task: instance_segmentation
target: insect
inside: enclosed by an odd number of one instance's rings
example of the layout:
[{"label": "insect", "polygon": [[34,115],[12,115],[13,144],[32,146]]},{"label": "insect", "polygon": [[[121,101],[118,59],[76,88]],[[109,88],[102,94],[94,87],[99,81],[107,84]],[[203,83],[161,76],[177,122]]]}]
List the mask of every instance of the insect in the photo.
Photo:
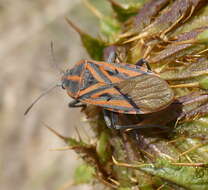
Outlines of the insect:
[{"label": "insect", "polygon": [[[42,98],[46,94],[55,88],[60,86],[67,91],[67,94],[75,100],[69,103],[69,107],[81,107],[90,104],[102,107],[105,121],[108,127],[118,129],[125,129],[132,128],[132,126],[125,126],[117,125],[116,123],[117,118],[115,113],[132,114],[145,114],[157,112],[164,109],[173,102],[174,98],[173,92],[166,81],[162,79],[156,74],[152,72],[146,61],[142,59],[138,61],[135,65],[123,63],[112,63],[115,59],[115,51],[112,51],[109,55],[107,62],[101,62],[90,60],[83,60],[75,64],[75,66],[64,73],[61,80],[61,84],[53,86],[45,91],[37,98],[33,102],[24,113],[25,115],[30,111],[34,104]],[[144,68],[143,63],[148,66]]]},{"label": "insect", "polygon": [[174,96],[172,89],[169,86],[167,82],[162,79],[156,74],[146,67],[142,66],[139,66],[146,62],[143,60],[138,61],[136,65],[121,63],[112,63],[110,60],[106,62],[100,62],[89,60],[83,60],[79,62],[71,69],[66,71],[62,77],[62,88],[66,90],[68,95],[74,99],[73,101],[69,103],[69,107],[80,107],[86,104],[91,104],[102,107],[104,110],[104,117],[108,127],[119,128],[128,128],[128,126],[115,127],[115,121],[111,117],[113,113],[136,114],[144,114],[156,112],[165,108],[173,102]]}]

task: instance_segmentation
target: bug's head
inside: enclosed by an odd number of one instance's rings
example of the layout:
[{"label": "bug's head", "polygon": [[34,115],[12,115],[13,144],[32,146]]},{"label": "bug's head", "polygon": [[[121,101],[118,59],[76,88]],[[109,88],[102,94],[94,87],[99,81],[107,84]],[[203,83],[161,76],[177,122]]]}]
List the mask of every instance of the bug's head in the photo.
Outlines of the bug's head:
[{"label": "bug's head", "polygon": [[63,90],[67,90],[67,89],[69,85],[69,79],[68,79],[70,75],[70,70],[66,70],[63,74],[61,78],[61,85],[59,86],[61,86]]},{"label": "bug's head", "polygon": [[66,90],[68,95],[72,97],[72,98],[76,98],[77,96],[77,94],[80,88],[80,77],[83,67],[83,65],[81,64],[76,64],[73,68],[65,71],[63,75],[61,80],[62,88]]}]

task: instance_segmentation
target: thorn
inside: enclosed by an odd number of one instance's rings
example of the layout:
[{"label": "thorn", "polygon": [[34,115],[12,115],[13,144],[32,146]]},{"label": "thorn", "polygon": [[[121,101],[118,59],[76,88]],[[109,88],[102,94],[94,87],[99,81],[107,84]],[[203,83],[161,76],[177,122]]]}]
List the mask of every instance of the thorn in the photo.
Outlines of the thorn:
[{"label": "thorn", "polygon": [[[194,82],[192,83],[180,84],[174,85],[170,85],[171,88],[188,88],[199,87],[199,83],[198,82]],[[197,73],[198,75],[198,72]],[[199,72],[199,74],[200,74],[200,73]],[[204,74],[205,74],[205,73],[204,72]]]},{"label": "thorn", "polygon": [[152,166],[152,164],[145,164],[141,163],[143,164],[139,163],[140,164],[136,165],[125,163],[119,162],[113,157],[115,156],[112,156],[112,160],[115,165],[129,168],[136,168],[136,169],[140,167],[147,166]]},{"label": "thorn", "polygon": [[177,119],[175,123],[173,128],[175,129],[177,126],[181,118],[177,118]]},{"label": "thorn", "polygon": [[186,159],[191,163],[195,163],[194,162],[188,155],[185,155]]},{"label": "thorn", "polygon": [[192,44],[197,43],[197,41],[193,39],[188,40],[180,41],[172,42],[172,45],[179,45],[188,44]]},{"label": "thorn", "polygon": [[181,166],[195,167],[203,167],[208,166],[208,163],[171,163],[172,165]]},{"label": "thorn", "polygon": [[164,153],[161,153],[161,155],[169,159],[170,160],[174,161],[176,160],[172,157]]},{"label": "thorn", "polygon": [[183,156],[198,148],[201,148],[199,147],[204,146],[204,144],[200,144],[196,145],[186,151],[185,151],[179,155],[179,157]]},{"label": "thorn", "polygon": [[114,157],[115,156],[112,156],[112,160],[115,165],[116,165],[120,164],[118,162]]},{"label": "thorn", "polygon": [[145,33],[142,33],[127,40],[122,43],[125,44],[138,40],[140,40],[142,38],[146,37],[148,33],[147,32],[143,32]]},{"label": "thorn", "polygon": [[68,138],[63,136],[53,129],[43,122],[42,123],[48,130],[49,128],[49,132],[50,131],[57,136],[62,139],[66,142],[67,142]]},{"label": "thorn", "polygon": [[207,70],[204,70],[200,71],[192,72],[192,74],[196,75],[194,76],[199,76],[203,75],[208,74],[208,71]]},{"label": "thorn", "polygon": [[134,33],[135,32],[130,32],[132,31],[128,32],[127,32],[119,35],[118,38],[120,39],[132,36]]},{"label": "thorn", "polygon": [[100,11],[97,10],[99,9],[97,9],[87,0],[83,0],[83,2],[88,9],[97,17],[100,19],[102,19],[104,17]]},{"label": "thorn", "polygon": [[81,142],[82,140],[80,133],[77,126],[75,126],[75,130],[78,136],[79,141]]},{"label": "thorn", "polygon": [[146,151],[142,149],[139,149],[140,151],[148,156],[150,157],[148,158],[154,159],[155,157],[153,155]]},{"label": "thorn", "polygon": [[190,19],[193,14],[194,11],[196,7],[193,5],[192,4],[191,9],[188,16],[184,19],[182,23],[184,23],[188,20]]},{"label": "thorn", "polygon": [[112,0],[107,0],[114,6],[116,6],[123,9],[125,8],[121,5],[123,4],[121,4],[116,1]]},{"label": "thorn", "polygon": [[129,179],[134,183],[138,183],[137,179],[135,177],[129,176]]},{"label": "thorn", "polygon": [[82,129],[86,137],[86,139],[88,142],[92,142],[92,138],[90,137],[86,128],[84,126]]},{"label": "thorn", "polygon": [[167,184],[163,184],[156,189],[156,190],[160,190]]},{"label": "thorn", "polygon": [[81,35],[85,34],[84,33],[81,29],[72,22],[69,18],[65,17],[66,22],[68,23],[70,27],[72,27],[75,31]]},{"label": "thorn", "polygon": [[108,179],[112,182],[117,186],[120,186],[120,183],[116,180],[110,177]]},{"label": "thorn", "polygon": [[68,190],[73,186],[75,185],[75,182],[74,182],[70,180],[70,181],[61,186],[58,190]]},{"label": "thorn", "polygon": [[202,54],[208,51],[208,48],[199,52],[198,53],[198,54]]},{"label": "thorn", "polygon": [[167,144],[169,144],[177,142],[179,139],[184,140],[186,138],[184,137],[181,137],[177,138],[167,142]]},{"label": "thorn", "polygon": [[56,148],[48,149],[51,151],[62,151],[71,150],[73,148],[69,146],[66,147]]}]

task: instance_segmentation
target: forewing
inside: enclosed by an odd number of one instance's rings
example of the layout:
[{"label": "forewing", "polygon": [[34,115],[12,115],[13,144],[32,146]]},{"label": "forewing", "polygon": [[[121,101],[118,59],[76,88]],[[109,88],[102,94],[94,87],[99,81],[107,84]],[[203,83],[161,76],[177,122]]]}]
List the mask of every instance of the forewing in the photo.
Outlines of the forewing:
[{"label": "forewing", "polygon": [[77,98],[82,102],[89,104],[93,104],[115,112],[126,113],[130,114],[149,113],[156,111],[165,107],[172,101],[173,97],[172,91],[166,82],[144,67],[139,67],[135,65],[125,64],[111,64],[104,62],[100,62],[87,61],[85,64],[85,68],[82,73],[80,83],[79,81],[80,86],[79,91]]},{"label": "forewing", "polygon": [[129,79],[121,82],[117,84],[117,87],[122,94],[126,96],[130,100],[139,108],[141,113],[149,113],[153,112],[158,111],[166,107],[173,101],[173,97],[174,95],[172,90],[169,86],[166,81],[165,81],[158,76],[154,74],[143,74],[133,78]]}]

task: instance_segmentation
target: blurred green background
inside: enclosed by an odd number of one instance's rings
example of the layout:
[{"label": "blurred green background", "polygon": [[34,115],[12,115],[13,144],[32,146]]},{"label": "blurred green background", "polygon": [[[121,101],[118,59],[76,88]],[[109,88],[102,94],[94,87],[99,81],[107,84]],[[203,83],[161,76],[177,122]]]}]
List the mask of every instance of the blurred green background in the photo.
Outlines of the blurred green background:
[{"label": "blurred green background", "polygon": [[[64,0],[60,1],[54,0],[37,0],[33,1],[23,0],[0,0],[0,107],[0,190],[49,190],[55,190],[64,189],[63,185],[71,182],[73,178],[73,172],[79,161],[77,155],[72,151],[50,151],[51,148],[57,148],[65,146],[64,143],[45,128],[42,123],[43,122],[65,135],[76,137],[75,127],[78,127],[81,132],[87,124],[80,121],[80,114],[78,109],[68,109],[67,105],[70,100],[65,91],[61,89],[57,89],[45,96],[31,111],[26,117],[23,114],[25,110],[36,97],[46,88],[59,82],[61,76],[58,70],[53,67],[50,45],[52,40],[54,43],[54,54],[58,65],[64,69],[72,67],[74,63],[84,58],[88,58],[86,52],[82,46],[78,35],[66,23],[64,17],[68,17],[84,30],[94,35],[97,33],[97,28],[93,28],[98,22],[94,16],[82,5],[80,0]],[[66,189],[93,189],[84,185],[79,187],[72,187]],[[93,1],[98,4],[103,1]]]}]

